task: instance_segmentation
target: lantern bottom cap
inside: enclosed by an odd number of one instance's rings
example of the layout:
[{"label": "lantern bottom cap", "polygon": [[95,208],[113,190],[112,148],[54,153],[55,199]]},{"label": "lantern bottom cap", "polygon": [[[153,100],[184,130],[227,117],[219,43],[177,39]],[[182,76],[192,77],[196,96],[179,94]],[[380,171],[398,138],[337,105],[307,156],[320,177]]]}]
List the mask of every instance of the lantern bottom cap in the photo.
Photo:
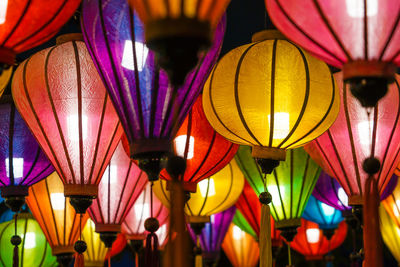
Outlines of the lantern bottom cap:
[{"label": "lantern bottom cap", "polygon": [[63,254],[69,254],[73,255],[75,253],[73,245],[68,245],[70,246],[56,246],[52,247],[52,254],[55,256]]},{"label": "lantern bottom cap", "polygon": [[301,219],[299,218],[295,218],[291,219],[281,220],[275,222],[275,227],[281,231],[281,236],[283,236],[288,242],[292,242],[297,233],[297,229],[301,224]]},{"label": "lantern bottom cap", "polygon": [[73,255],[74,253],[70,252],[72,253],[61,253],[56,255],[57,261],[61,267],[66,267],[70,266],[71,263],[73,259]]},{"label": "lantern bottom cap", "polygon": [[70,196],[70,203],[74,208],[76,213],[79,214],[85,214],[87,210],[91,205],[93,201],[94,197],[92,196],[87,196],[73,195],[75,196]]},{"label": "lantern bottom cap", "polygon": [[107,232],[100,232],[100,238],[101,240],[104,244],[106,248],[111,248],[114,242],[117,238],[118,234],[118,232],[114,232],[111,231]]},{"label": "lantern bottom cap", "polygon": [[260,146],[253,146],[252,149],[252,157],[256,158],[267,159],[275,160],[280,161],[284,161],[286,158],[286,150],[281,148],[266,147]]},{"label": "lantern bottom cap", "polygon": [[121,225],[119,224],[100,224],[96,223],[95,226],[95,232],[99,233],[106,232],[121,232]]}]

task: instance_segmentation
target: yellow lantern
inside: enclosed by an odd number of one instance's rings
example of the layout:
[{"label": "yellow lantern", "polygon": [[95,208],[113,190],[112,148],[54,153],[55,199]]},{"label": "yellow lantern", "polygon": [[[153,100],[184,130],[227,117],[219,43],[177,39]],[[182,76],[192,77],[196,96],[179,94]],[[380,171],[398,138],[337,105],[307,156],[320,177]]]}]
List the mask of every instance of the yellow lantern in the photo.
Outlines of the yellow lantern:
[{"label": "yellow lantern", "polygon": [[382,205],[386,210],[388,214],[396,224],[400,227],[400,183],[398,183],[392,193],[382,201]]},{"label": "yellow lantern", "polygon": [[395,223],[397,222],[393,221],[391,217],[383,206],[384,205],[380,205],[379,211],[380,219],[380,225],[382,236],[384,242],[391,252],[393,256],[394,256],[400,266],[400,227]]},{"label": "yellow lantern", "polygon": [[204,87],[203,98],[203,106],[207,119],[216,131],[229,140],[235,143],[252,146],[252,156],[264,160],[264,165],[259,161],[264,173],[270,173],[286,156],[285,150],[301,146],[321,135],[333,124],[339,111],[339,96],[335,81],[327,65],[312,56],[283,37],[278,31],[270,30],[254,34],[252,43],[238,47],[227,54],[219,61],[210,75]]}]

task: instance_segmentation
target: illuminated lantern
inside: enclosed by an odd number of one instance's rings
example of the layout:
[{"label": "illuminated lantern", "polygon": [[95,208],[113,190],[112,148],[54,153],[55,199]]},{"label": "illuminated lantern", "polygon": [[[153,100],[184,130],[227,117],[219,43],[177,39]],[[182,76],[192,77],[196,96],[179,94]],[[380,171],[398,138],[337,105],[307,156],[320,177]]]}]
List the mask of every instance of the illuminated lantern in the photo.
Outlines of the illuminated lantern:
[{"label": "illuminated lantern", "polygon": [[100,234],[101,239],[107,248],[112,248],[112,243],[116,240],[118,232],[121,232],[121,225],[132,206],[145,187],[147,182],[147,175],[142,171],[137,166],[126,154],[123,147],[122,142],[120,142],[115,151],[104,173],[99,186],[99,197],[93,201],[93,205],[87,210],[91,218],[96,225],[96,232]]},{"label": "illuminated lantern", "polygon": [[384,242],[389,249],[393,256],[394,256],[398,263],[400,263],[400,227],[392,218],[383,206],[381,205],[379,209],[380,221],[380,228],[382,233],[382,237]]},{"label": "illuminated lantern", "polygon": [[[224,19],[216,29],[213,44],[209,52],[203,55],[201,62],[188,76],[181,88],[171,88],[166,73],[160,70],[155,62],[155,54],[146,47],[144,27],[138,16],[130,10],[126,0],[100,1],[83,1],[82,31],[89,51],[101,76],[119,115],[130,145],[130,156],[139,160],[139,167],[146,171],[150,180],[157,180],[165,156],[172,150],[172,140],[201,91],[203,84],[218,56],[222,44],[225,27]],[[160,3],[156,5],[164,5]]]},{"label": "illuminated lantern", "polygon": [[286,150],[304,145],[325,132],[333,124],[339,110],[339,98],[334,79],[327,65],[311,56],[300,48],[288,41],[277,31],[264,31],[254,35],[252,43],[238,47],[227,54],[217,63],[204,86],[203,103],[205,114],[212,127],[225,138],[235,143],[252,146],[252,156],[258,159],[264,173],[270,173],[286,156]]},{"label": "illuminated lantern", "polygon": [[4,70],[2,71],[4,72],[0,73],[0,96],[3,95],[4,92],[9,82],[13,72],[13,68],[9,68]]},{"label": "illuminated lantern", "polygon": [[[204,114],[202,104],[202,98],[198,97],[187,117],[178,131],[174,140],[175,154],[183,158],[186,162],[186,168],[184,173],[180,178],[183,182],[183,189],[188,192],[196,192],[197,183],[206,178],[216,173],[228,164],[233,158],[236,153],[239,146],[232,143],[217,133],[209,124]],[[167,180],[173,180],[165,169],[161,172],[160,177]]]},{"label": "illuminated lantern", "polygon": [[397,184],[397,185],[394,190],[386,199],[382,201],[383,206],[385,207],[386,211],[390,216],[395,223],[400,227],[400,184]]},{"label": "illuminated lantern", "polygon": [[343,221],[343,219],[341,211],[334,208],[318,200],[313,196],[311,195],[308,201],[305,209],[302,216],[305,220],[311,221],[318,224],[319,228],[323,231],[323,233],[328,240],[330,240],[336,229],[339,223]]},{"label": "illuminated lantern", "polygon": [[254,237],[257,242],[258,242],[258,236],[255,232],[255,231],[252,227],[248,222],[246,218],[243,216],[239,210],[236,210],[236,212],[233,218],[232,223],[234,224],[247,233]]},{"label": "illuminated lantern", "polygon": [[339,68],[343,68],[343,79],[349,83],[352,92],[361,102],[363,106],[374,107],[379,99],[387,93],[387,83],[393,82],[396,66],[400,64],[400,54],[398,50],[400,34],[396,29],[399,23],[398,18],[400,14],[400,3],[387,0],[345,0],[330,2],[306,0],[299,1],[265,0],[268,12],[274,24],[289,38],[327,63]]},{"label": "illuminated lantern", "polygon": [[74,251],[74,243],[78,240],[80,231],[85,224],[89,216],[85,214],[80,215],[76,213],[74,208],[69,202],[68,197],[64,197],[64,188],[62,182],[56,171],[45,179],[37,183],[29,188],[29,195],[26,199],[29,208],[42,229],[44,234],[52,249],[52,253],[57,257],[57,260],[61,266],[68,266],[73,257]]},{"label": "illuminated lantern", "polygon": [[259,258],[259,248],[258,244],[252,236],[242,230],[237,226],[232,223],[230,226],[222,244],[222,247],[226,255],[234,267],[254,267],[257,265]]},{"label": "illuminated lantern", "polygon": [[[19,245],[20,262],[18,266],[29,266],[46,267],[57,266],[57,259],[52,255],[52,251],[39,225],[30,213],[20,213],[16,222],[17,232],[21,237],[22,241],[20,247]],[[14,221],[11,221],[0,224],[0,261],[3,266],[13,266],[13,247],[10,242],[10,237],[14,235],[15,230]]]},{"label": "illuminated lantern", "polygon": [[44,0],[33,1],[19,0],[10,1],[6,0],[0,4],[0,56],[0,63],[10,66],[14,64],[15,56],[17,54],[39,45],[43,43],[55,35],[74,13],[79,6],[81,0],[56,0],[51,2]]},{"label": "illuminated lantern", "polygon": [[292,248],[305,256],[307,260],[322,260],[324,255],[338,247],[343,243],[346,238],[347,232],[347,226],[345,222],[341,222],[338,228],[335,232],[330,240],[325,237],[321,229],[319,229],[318,224],[302,219],[302,224],[298,231],[298,232],[291,245]]},{"label": "illuminated lantern", "polygon": [[[215,214],[210,216],[210,222],[205,224],[205,226],[201,229],[201,233],[199,235],[199,239],[201,250],[199,251],[203,258],[205,266],[212,266],[218,263],[221,246],[222,243],[234,216],[236,209],[233,205],[232,207],[220,213]],[[195,229],[190,228],[190,233],[193,241],[197,243],[197,234],[195,233]]]}]

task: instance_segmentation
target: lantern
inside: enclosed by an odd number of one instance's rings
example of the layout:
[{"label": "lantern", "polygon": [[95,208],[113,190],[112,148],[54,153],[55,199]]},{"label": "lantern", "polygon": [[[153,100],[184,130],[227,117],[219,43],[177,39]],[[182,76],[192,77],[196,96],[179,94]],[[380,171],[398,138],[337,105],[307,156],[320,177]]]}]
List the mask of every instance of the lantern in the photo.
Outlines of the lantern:
[{"label": "lantern", "polygon": [[382,233],[382,237],[384,242],[389,249],[392,254],[399,263],[400,261],[400,229],[399,225],[395,222],[383,206],[381,205],[379,209],[380,221],[380,228]]},{"label": "lantern", "polygon": [[[236,209],[233,205],[232,207],[220,213],[215,214],[210,216],[210,222],[206,223],[204,227],[199,235],[199,242],[201,243],[196,245],[200,245],[201,249],[199,252],[202,256],[204,261],[205,266],[212,266],[218,263],[221,246],[222,243],[234,216]],[[193,229],[189,227],[192,240],[197,243],[197,235]]]},{"label": "lantern", "polygon": [[252,146],[252,156],[259,159],[263,172],[270,173],[286,156],[286,149],[298,147],[314,139],[327,130],[336,118],[339,108],[339,98],[334,80],[327,65],[311,56],[287,40],[278,31],[264,31],[254,35],[252,43],[237,48],[229,52],[219,61],[210,75],[204,87],[203,98],[203,106],[207,119],[215,130],[229,140],[235,143]]},{"label": "lantern", "polygon": [[323,231],[324,236],[329,240],[330,240],[339,224],[343,219],[341,211],[334,208],[318,200],[313,196],[311,195],[308,201],[302,216],[305,220],[311,221],[318,224],[319,228]]},{"label": "lantern", "polygon": [[135,12],[130,10],[126,0],[100,1],[83,1],[82,29],[87,46],[108,91],[123,125],[130,145],[130,156],[139,160],[139,167],[146,171],[150,180],[156,180],[162,168],[161,160],[171,151],[172,140],[202,89],[203,84],[218,56],[222,44],[225,27],[225,20],[221,22],[215,31],[213,44],[208,53],[203,55],[200,63],[188,76],[181,88],[170,88],[166,73],[160,70],[155,62],[155,55],[145,44],[144,26]]},{"label": "lantern", "polygon": [[99,186],[99,197],[94,200],[93,204],[88,211],[89,215],[96,225],[96,232],[100,234],[101,239],[107,248],[112,248],[112,243],[116,240],[118,232],[121,232],[121,225],[132,206],[145,187],[147,180],[146,174],[142,171],[136,165],[126,154],[123,147],[122,142],[120,142],[115,151],[104,173]]},{"label": "lantern", "polygon": [[234,267],[254,267],[257,265],[259,258],[259,251],[258,244],[252,236],[242,230],[237,226],[232,223],[229,228],[224,240],[222,244],[222,247],[226,255]]},{"label": "lantern", "polygon": [[248,222],[247,220],[238,209],[236,212],[233,218],[232,223],[239,227],[240,229],[249,234],[258,242],[258,236],[255,232],[255,231],[252,227]]},{"label": "lantern", "polygon": [[298,233],[291,244],[292,248],[305,256],[307,260],[322,260],[324,255],[338,247],[343,243],[346,237],[347,233],[347,226],[345,222],[341,222],[338,228],[335,232],[329,241],[323,234],[321,229],[319,229],[318,224],[302,219],[302,226],[298,229]]},{"label": "lantern", "polygon": [[49,2],[45,0],[33,1],[17,0],[11,1],[3,1],[0,8],[0,41],[1,45],[0,47],[1,63],[10,66],[14,64],[16,54],[20,53],[43,43],[55,35],[74,13],[81,1],[77,0],[68,1],[64,0],[58,0]]},{"label": "lantern", "polygon": [[38,52],[19,65],[13,77],[12,90],[16,105],[24,119],[63,181],[65,195],[71,197],[72,204],[78,213],[84,213],[91,204],[93,198],[97,196],[98,185],[110,159],[122,135],[123,131],[117,115],[87,50],[79,34],[72,34],[59,37],[56,46]]},{"label": "lantern", "polygon": [[13,72],[13,68],[9,68],[2,71],[4,72],[0,73],[0,96],[3,95],[4,92],[9,82]]},{"label": "lantern", "polygon": [[374,107],[379,99],[387,93],[387,83],[393,82],[396,69],[395,64],[400,65],[400,56],[398,50],[400,33],[396,29],[398,22],[397,18],[400,14],[400,3],[387,0],[380,1],[374,0],[322,2],[309,0],[296,1],[266,0],[266,5],[270,16],[275,25],[287,36],[301,46],[329,64],[339,68],[343,68],[343,79],[349,83],[352,94],[360,100],[363,106]]},{"label": "lantern", "polygon": [[[175,154],[183,158],[186,162],[186,168],[184,174],[178,178],[183,181],[183,187],[186,192],[196,192],[197,183],[206,178],[216,173],[228,164],[233,158],[236,153],[239,146],[230,142],[216,132],[209,124],[204,114],[202,104],[202,98],[198,97],[187,117],[178,131],[174,140]],[[161,172],[160,177],[167,180],[173,180],[165,169]]]},{"label": "lantern", "polygon": [[112,247],[108,248],[104,245],[99,234],[95,232],[95,223],[89,219],[83,229],[82,234],[82,238],[86,243],[88,247],[87,251],[85,253],[85,267],[103,267],[105,261],[107,257],[110,258],[112,257],[111,253],[117,254],[122,251],[126,244],[126,240],[123,234],[119,234],[112,246]]},{"label": "lantern", "polygon": [[[21,237],[22,241],[19,247],[20,260],[20,264],[17,263],[17,266],[31,266],[44,267],[57,266],[56,257],[53,256],[51,248],[47,242],[46,238],[37,222],[30,213],[20,213],[16,223],[16,231]],[[3,266],[13,266],[13,247],[10,242],[10,238],[14,235],[15,228],[14,221],[0,223],[0,261]]]},{"label": "lantern", "polygon": [[26,124],[16,109],[10,95],[5,95],[0,98],[0,161],[4,164],[0,164],[0,188],[3,196],[6,200],[6,204],[15,212],[19,211],[25,202],[25,198],[28,194],[28,187],[50,175],[55,170],[50,162],[42,151]]},{"label": "lantern", "polygon": [[52,249],[52,253],[57,257],[57,260],[61,266],[68,266],[74,254],[74,243],[78,240],[80,231],[85,224],[88,218],[88,214],[77,214],[74,208],[69,202],[68,197],[64,197],[64,188],[60,178],[56,172],[55,172],[45,179],[37,183],[29,188],[29,195],[26,200],[29,208],[42,229],[44,234]]},{"label": "lantern", "polygon": [[400,184],[397,184],[394,190],[386,199],[382,201],[383,206],[385,207],[386,211],[395,223],[400,227]]}]

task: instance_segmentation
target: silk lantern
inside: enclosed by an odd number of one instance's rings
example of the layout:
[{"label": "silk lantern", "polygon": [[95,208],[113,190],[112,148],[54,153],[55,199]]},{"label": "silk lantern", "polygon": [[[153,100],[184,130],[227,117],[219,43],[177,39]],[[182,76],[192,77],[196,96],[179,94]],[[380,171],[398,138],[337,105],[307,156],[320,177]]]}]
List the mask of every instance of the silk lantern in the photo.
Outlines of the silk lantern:
[{"label": "silk lantern", "polygon": [[380,228],[382,233],[382,237],[384,242],[389,249],[392,254],[395,258],[398,263],[400,263],[400,227],[392,218],[387,211],[383,205],[381,205],[379,209],[380,221]]},{"label": "silk lantern", "polygon": [[335,232],[329,241],[323,234],[321,229],[319,229],[318,224],[302,219],[302,226],[298,229],[298,233],[291,244],[292,248],[305,256],[307,260],[322,260],[324,255],[338,247],[343,243],[346,237],[347,233],[347,226],[345,222],[341,222],[338,228]]},{"label": "silk lantern", "polygon": [[306,0],[298,1],[266,0],[266,5],[270,16],[275,25],[289,38],[316,56],[329,64],[339,68],[343,68],[343,79],[349,83],[352,94],[360,100],[363,106],[374,107],[379,99],[387,93],[387,83],[393,82],[396,71],[396,67],[400,62],[400,53],[398,49],[400,33],[396,29],[399,23],[397,18],[400,14],[400,3],[387,0],[380,1],[376,0],[365,0],[350,1],[344,0],[329,2]]},{"label": "silk lantern", "polygon": [[145,187],[147,182],[147,175],[126,155],[123,146],[121,141],[117,147],[104,173],[99,186],[99,197],[93,201],[93,205],[87,210],[96,227],[96,232],[100,234],[101,239],[107,248],[111,248],[113,243],[116,239],[119,232],[121,232],[121,225],[133,205]]},{"label": "silk lantern", "polygon": [[400,184],[397,184],[397,185],[394,190],[386,199],[382,201],[382,204],[386,210],[386,211],[395,223],[400,227]]},{"label": "silk lantern", "polygon": [[139,160],[139,167],[146,171],[150,180],[157,180],[159,173],[163,168],[163,163],[167,154],[171,152],[172,140],[203,87],[204,82],[219,54],[225,29],[225,19],[215,29],[213,44],[208,53],[202,55],[201,63],[189,74],[181,88],[171,88],[166,73],[160,70],[155,61],[156,56],[145,44],[145,30],[143,24],[135,12],[131,11],[126,0],[100,1],[91,0],[83,2],[82,17],[82,29],[86,44],[113,102],[126,133],[130,146],[130,156]]},{"label": "silk lantern", "polygon": [[14,234],[16,226],[17,233],[21,236],[22,240],[19,250],[20,258],[20,263],[16,266],[27,266],[48,267],[57,266],[57,260],[52,254],[52,250],[47,241],[46,238],[37,222],[30,213],[23,212],[19,214],[15,227],[14,221],[5,222],[0,224],[0,244],[1,248],[0,253],[0,261],[3,266],[13,266],[13,252],[12,254],[13,247],[10,243],[10,237]]},{"label": "silk lantern", "polygon": [[252,236],[241,230],[237,225],[231,224],[226,235],[222,245],[223,250],[231,263],[235,267],[254,267],[257,265],[259,258],[259,251],[258,244]]},{"label": "silk lantern", "polygon": [[278,31],[264,31],[253,35],[253,43],[238,47],[227,54],[218,62],[209,77],[204,87],[203,100],[204,111],[209,122],[216,131],[229,140],[235,143],[252,146],[252,156],[258,159],[264,173],[270,173],[286,156],[286,150],[301,146],[319,136],[329,128],[336,118],[339,108],[339,98],[334,79],[327,65],[313,57],[287,40]]},{"label": "silk lantern", "polygon": [[44,234],[52,249],[52,253],[56,256],[60,265],[64,267],[69,266],[74,254],[74,243],[78,240],[81,230],[85,224],[89,216],[86,214],[77,214],[74,208],[69,202],[68,197],[64,197],[64,190],[62,182],[56,171],[45,179],[37,183],[29,188],[29,195],[26,200],[29,208],[42,229]]},{"label": "silk lantern", "polygon": [[160,66],[165,69],[169,76],[172,84],[175,86],[182,84],[188,72],[195,67],[198,61],[198,53],[202,50],[206,50],[212,43],[212,33],[223,15],[230,0],[223,0],[216,2],[201,0],[194,2],[184,0],[162,1],[140,0],[128,0],[131,5],[138,13],[145,25],[145,37],[147,45],[155,52],[157,61]]},{"label": "silk lantern", "polygon": [[19,111],[58,173],[64,184],[64,194],[69,197],[72,204],[78,213],[84,213],[97,195],[99,182],[123,133],[117,114],[92,61],[80,34],[61,35],[57,40],[57,45],[38,52],[20,64],[13,77],[12,88],[15,103]]},{"label": "silk lantern", "polygon": [[236,212],[233,218],[232,223],[239,227],[240,229],[249,234],[258,242],[258,236],[255,231],[247,220],[238,209]]}]

